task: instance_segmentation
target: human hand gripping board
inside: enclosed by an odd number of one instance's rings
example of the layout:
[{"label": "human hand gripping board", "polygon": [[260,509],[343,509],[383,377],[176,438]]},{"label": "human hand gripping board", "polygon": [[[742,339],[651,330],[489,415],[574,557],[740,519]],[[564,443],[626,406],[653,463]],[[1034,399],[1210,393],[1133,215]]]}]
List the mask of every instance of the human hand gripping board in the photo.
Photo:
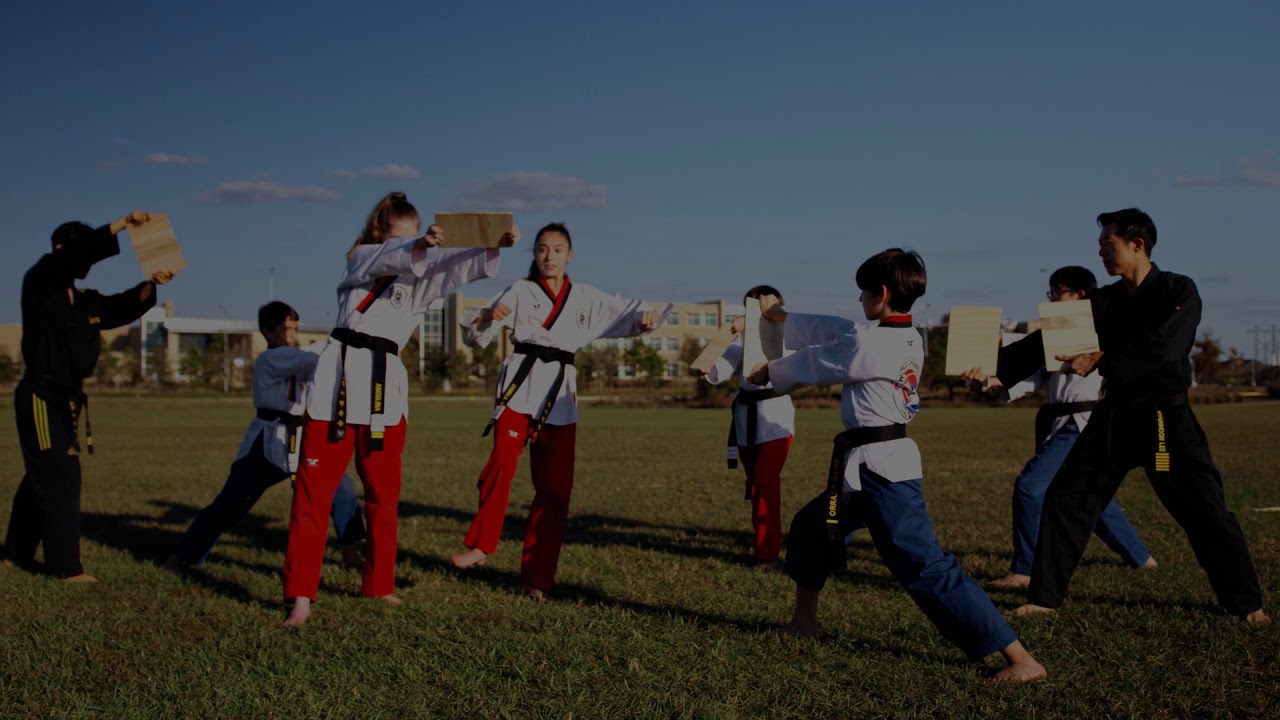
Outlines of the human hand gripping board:
[{"label": "human hand gripping board", "polygon": [[1045,367],[1050,369],[1060,367],[1063,363],[1056,358],[1060,356],[1074,356],[1087,353],[1098,352],[1100,348],[1093,321],[1092,305],[1087,299],[1074,301],[1039,303],[1040,322],[1045,358]]},{"label": "human hand gripping board", "polygon": [[186,263],[166,213],[153,213],[148,221],[140,225],[127,227],[126,231],[142,265],[144,277],[151,278],[156,271],[170,271],[177,272],[187,267]]},{"label": "human hand gripping board", "polygon": [[755,367],[766,362],[779,359],[792,353],[785,348],[784,339],[784,325],[764,317],[757,302],[746,302],[745,307],[743,338],[743,351],[742,370],[745,375],[749,375]]},{"label": "human hand gripping board", "polygon": [[514,227],[513,214],[508,212],[490,212],[484,213],[466,212],[456,213],[435,213],[435,225],[441,228],[445,237],[440,247],[457,248],[498,248],[501,238]]},{"label": "human hand gripping board", "polygon": [[977,367],[989,376],[996,374],[1001,337],[1002,311],[1000,307],[952,306],[949,316],[945,373],[949,376],[958,376],[970,369]]}]

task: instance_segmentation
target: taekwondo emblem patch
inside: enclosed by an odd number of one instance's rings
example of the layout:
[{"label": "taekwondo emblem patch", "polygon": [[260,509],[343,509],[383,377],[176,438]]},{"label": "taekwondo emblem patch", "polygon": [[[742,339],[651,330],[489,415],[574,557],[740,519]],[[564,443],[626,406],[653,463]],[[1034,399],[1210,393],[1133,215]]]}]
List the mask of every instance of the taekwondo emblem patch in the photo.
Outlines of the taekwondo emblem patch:
[{"label": "taekwondo emblem patch", "polygon": [[585,309],[579,309],[576,314],[576,323],[579,328],[585,328],[587,323],[587,314]]},{"label": "taekwondo emblem patch", "polygon": [[408,299],[408,292],[404,286],[396,285],[393,290],[389,300],[391,305],[396,309],[400,309],[404,306]]},{"label": "taekwondo emblem patch", "polygon": [[920,406],[918,392],[919,373],[914,364],[907,363],[903,365],[896,383],[901,393],[902,399],[899,410],[905,420],[910,420],[918,413]]}]

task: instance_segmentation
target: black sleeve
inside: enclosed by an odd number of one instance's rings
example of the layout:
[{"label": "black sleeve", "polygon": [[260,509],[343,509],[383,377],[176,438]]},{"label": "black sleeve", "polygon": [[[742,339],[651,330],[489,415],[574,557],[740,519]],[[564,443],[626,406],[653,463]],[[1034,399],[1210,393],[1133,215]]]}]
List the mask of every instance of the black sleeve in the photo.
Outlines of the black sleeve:
[{"label": "black sleeve", "polygon": [[76,266],[91,266],[103,260],[119,254],[120,250],[118,237],[112,234],[107,224],[96,229],[92,235],[69,247],[65,246],[55,250],[50,255],[54,261],[68,268]]},{"label": "black sleeve", "polygon": [[1044,350],[1042,333],[1038,330],[1023,338],[1001,348],[998,357],[998,368],[996,376],[1006,388],[1020,382],[1044,367]]},{"label": "black sleeve", "polygon": [[[157,303],[157,289],[152,282],[146,281],[124,292],[113,295],[100,296],[101,322],[102,329],[110,329],[127,325],[138,319]],[[142,297],[146,291],[146,300]]]},{"label": "black sleeve", "polygon": [[1189,354],[1201,318],[1202,304],[1196,286],[1190,278],[1179,277],[1171,288],[1158,317],[1144,328],[1133,328],[1119,344],[1103,348],[1103,356],[1098,366],[1100,372],[1110,382],[1125,384],[1154,372],[1163,366],[1180,361]]}]

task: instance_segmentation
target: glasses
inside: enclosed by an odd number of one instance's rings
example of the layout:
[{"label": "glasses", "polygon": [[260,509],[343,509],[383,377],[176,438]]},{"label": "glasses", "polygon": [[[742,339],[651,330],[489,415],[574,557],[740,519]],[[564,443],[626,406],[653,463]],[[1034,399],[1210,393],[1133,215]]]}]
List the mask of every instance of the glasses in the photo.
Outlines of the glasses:
[{"label": "glasses", "polygon": [[1075,291],[1062,285],[1058,285],[1051,288],[1046,294],[1047,299],[1052,300],[1056,300],[1064,294],[1073,292]]}]

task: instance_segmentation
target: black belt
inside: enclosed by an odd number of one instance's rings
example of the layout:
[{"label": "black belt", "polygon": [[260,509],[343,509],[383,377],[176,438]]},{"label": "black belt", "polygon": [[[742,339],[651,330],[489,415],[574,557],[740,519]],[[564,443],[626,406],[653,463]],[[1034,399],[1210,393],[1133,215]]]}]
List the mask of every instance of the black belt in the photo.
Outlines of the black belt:
[{"label": "black belt", "polygon": [[1035,421],[1035,446],[1037,450],[1049,437],[1053,423],[1056,418],[1092,411],[1097,404],[1097,401],[1079,401],[1067,403],[1051,403],[1043,405],[1038,410]]},{"label": "black belt", "polygon": [[515,374],[497,402],[495,411],[481,435],[486,436],[490,433],[503,409],[514,396],[531,371],[536,361],[551,362],[558,363],[559,367],[556,377],[544,399],[538,414],[529,430],[526,440],[535,439],[550,413],[564,381],[566,367],[574,363],[575,354],[561,349],[523,342],[515,342],[514,353],[524,356]]},{"label": "black belt", "polygon": [[847,430],[835,436],[833,452],[829,469],[827,488],[828,504],[826,519],[828,538],[828,549],[833,567],[842,568],[846,566],[846,553],[842,535],[839,529],[839,508],[844,482],[846,456],[850,450],[865,445],[899,439],[907,437],[906,424],[892,424],[883,426],[863,427]]},{"label": "black belt", "polygon": [[[754,494],[755,482],[755,468],[758,447],[756,441],[758,425],[759,402],[781,396],[770,388],[752,390],[739,390],[732,409],[728,438],[728,454],[727,465],[729,469],[737,468],[739,456],[739,447],[745,448],[746,452],[742,459],[746,473],[745,488],[745,500],[751,500]],[[739,404],[744,406],[746,414],[746,435],[745,442],[740,442],[736,432],[736,408]]]},{"label": "black belt", "polygon": [[288,453],[291,458],[298,450],[300,436],[304,421],[303,416],[295,415],[282,411],[257,408],[256,413],[259,420],[278,423],[286,428],[289,441]]},{"label": "black belt", "polygon": [[[387,354],[398,355],[400,347],[392,341],[345,328],[335,328],[330,336],[341,344],[340,373],[340,383],[333,421],[330,425],[329,442],[337,442],[345,438],[347,411],[346,405],[347,391],[345,364],[347,348],[352,347],[370,350],[373,358],[370,395],[370,416],[383,414],[385,403],[386,373],[386,358]],[[370,448],[373,452],[382,450],[383,440],[381,433],[370,433]]]},{"label": "black belt", "polygon": [[37,395],[43,394],[52,396],[56,399],[66,398],[72,423],[73,435],[73,446],[76,452],[81,452],[81,446],[79,436],[79,418],[82,411],[85,418],[87,453],[93,455],[94,449],[92,431],[88,405],[88,397],[81,387],[69,388],[61,385],[46,375],[29,376],[25,375],[20,382],[30,385]]}]

